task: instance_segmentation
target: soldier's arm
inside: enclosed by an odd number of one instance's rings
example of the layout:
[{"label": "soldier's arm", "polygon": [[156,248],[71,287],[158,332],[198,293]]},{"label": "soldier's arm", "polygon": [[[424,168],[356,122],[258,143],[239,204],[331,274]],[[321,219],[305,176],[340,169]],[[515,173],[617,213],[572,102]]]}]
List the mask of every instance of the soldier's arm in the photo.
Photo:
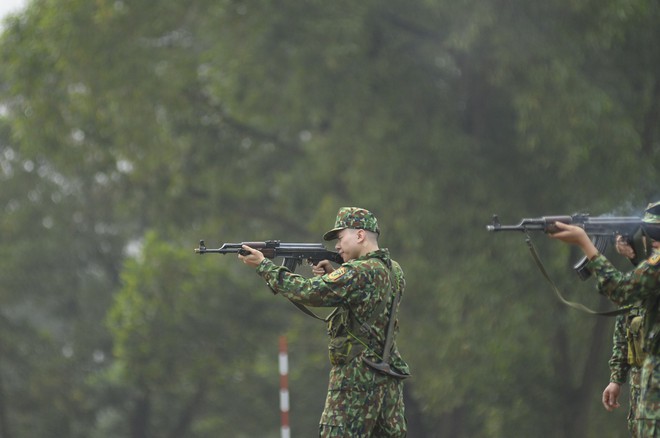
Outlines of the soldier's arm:
[{"label": "soldier's arm", "polygon": [[628,344],[626,334],[626,325],[627,315],[623,314],[617,316],[615,323],[613,335],[613,341],[612,354],[608,362],[611,374],[610,375],[610,382],[622,385],[627,381],[628,374],[630,367],[628,360]]}]

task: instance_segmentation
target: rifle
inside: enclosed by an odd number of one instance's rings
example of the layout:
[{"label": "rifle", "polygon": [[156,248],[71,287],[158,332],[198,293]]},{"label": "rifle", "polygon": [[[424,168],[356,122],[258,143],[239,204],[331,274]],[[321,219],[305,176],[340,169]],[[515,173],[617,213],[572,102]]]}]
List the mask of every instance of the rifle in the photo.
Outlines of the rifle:
[{"label": "rifle", "polygon": [[[616,236],[620,235],[627,241],[632,244],[634,235],[640,230],[642,222],[640,217],[619,217],[605,216],[591,217],[587,214],[579,213],[571,215],[547,216],[536,218],[524,218],[518,225],[502,225],[497,215],[493,215],[492,224],[487,226],[488,232],[513,231],[519,231],[527,233],[529,231],[540,231],[551,234],[557,231],[555,221],[582,227],[591,238],[598,251],[603,253],[611,242],[615,240]],[[588,260],[586,256],[576,263],[573,267],[581,280],[586,280],[592,274],[586,267]]]},{"label": "rifle", "polygon": [[[326,249],[322,243],[283,243],[278,240],[273,240],[254,242],[230,243],[224,243],[220,248],[210,249],[205,246],[204,240],[200,240],[199,247],[194,249],[194,252],[201,255],[208,253],[249,255],[250,253],[242,248],[242,245],[246,245],[263,253],[266,258],[273,259],[279,257],[283,258],[283,265],[292,272],[301,265],[303,261],[307,261],[315,265],[324,259],[341,265],[344,262],[339,253],[332,251]],[[289,300],[293,304],[306,314],[320,320],[325,321],[325,319],[317,315],[302,304]]]},{"label": "rifle", "polygon": [[327,250],[322,243],[283,243],[278,240],[273,240],[253,242],[231,243],[224,243],[220,248],[212,249],[205,246],[204,240],[200,240],[199,247],[194,249],[194,252],[201,255],[208,253],[249,255],[249,252],[242,249],[242,245],[246,245],[263,253],[266,258],[273,259],[279,257],[283,257],[283,265],[293,272],[303,261],[307,261],[315,265],[324,260],[328,260],[342,265],[343,260],[337,252]]}]

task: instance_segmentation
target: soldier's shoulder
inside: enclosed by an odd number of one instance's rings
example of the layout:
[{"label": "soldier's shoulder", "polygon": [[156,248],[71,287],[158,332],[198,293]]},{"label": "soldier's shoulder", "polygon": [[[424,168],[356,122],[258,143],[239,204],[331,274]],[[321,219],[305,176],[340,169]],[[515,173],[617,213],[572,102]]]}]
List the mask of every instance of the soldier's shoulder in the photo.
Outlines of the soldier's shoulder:
[{"label": "soldier's shoulder", "polygon": [[356,271],[361,271],[371,269],[379,264],[378,259],[372,258],[359,258],[361,259],[356,259],[345,263],[341,266],[345,266],[349,269],[352,269]]}]

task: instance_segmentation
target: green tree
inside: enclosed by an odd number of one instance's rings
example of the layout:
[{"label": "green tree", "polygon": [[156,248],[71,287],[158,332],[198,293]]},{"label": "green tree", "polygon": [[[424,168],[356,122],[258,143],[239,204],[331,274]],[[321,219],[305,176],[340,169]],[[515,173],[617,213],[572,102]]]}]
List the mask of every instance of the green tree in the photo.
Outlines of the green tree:
[{"label": "green tree", "polygon": [[[313,435],[322,405],[327,371],[322,326],[269,295],[257,277],[231,259],[196,259],[191,248],[202,237],[208,244],[255,239],[318,241],[341,205],[361,205],[374,210],[383,227],[382,245],[390,248],[407,273],[409,288],[402,307],[401,348],[416,375],[406,386],[411,434],[422,436],[513,436],[547,430],[547,436],[619,436],[625,429],[624,414],[606,415],[598,403],[605,380],[612,321],[591,318],[559,305],[529,259],[521,238],[486,235],[484,228],[493,212],[508,222],[527,216],[575,212],[636,214],[657,194],[658,125],[658,4],[649,0],[567,1],[372,1],[355,2],[133,1],[34,0],[23,15],[8,19],[1,41],[0,222],[3,262],[0,271],[2,361],[0,365],[0,420],[4,434],[47,436],[46,430],[60,430],[62,436],[213,436],[230,429],[236,436],[275,435],[276,381],[272,356],[277,332],[288,334],[295,363],[291,376],[293,431],[302,436]],[[561,287],[592,307],[605,306],[588,283],[577,283],[569,267],[578,255],[565,246],[536,238],[541,255]],[[51,415],[42,415],[52,392],[60,400]],[[13,379],[18,370],[30,373],[30,378]],[[24,345],[44,347],[32,354]]]}]

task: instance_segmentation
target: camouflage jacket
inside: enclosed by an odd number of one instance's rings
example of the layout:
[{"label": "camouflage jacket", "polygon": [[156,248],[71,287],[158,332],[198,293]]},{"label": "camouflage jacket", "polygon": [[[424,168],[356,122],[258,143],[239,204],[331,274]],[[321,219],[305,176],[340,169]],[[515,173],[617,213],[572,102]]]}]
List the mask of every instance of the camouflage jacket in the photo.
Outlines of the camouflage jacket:
[{"label": "camouflage jacket", "polygon": [[655,345],[650,345],[654,339],[659,338],[657,334],[660,330],[660,314],[658,307],[660,295],[660,251],[655,251],[648,259],[642,262],[632,271],[623,273],[616,269],[603,255],[599,254],[588,262],[587,266],[595,275],[597,279],[599,292],[606,296],[618,305],[634,305],[640,301],[646,302],[646,350],[655,354],[659,354]]},{"label": "camouflage jacket", "polygon": [[[257,268],[257,273],[262,276],[273,291],[280,294],[297,303],[313,307],[341,307],[349,310],[360,323],[368,322],[372,312],[377,309],[382,299],[388,299],[384,312],[373,321],[371,337],[378,349],[377,354],[382,354],[389,317],[390,304],[393,297],[390,273],[391,268],[402,295],[405,288],[405,280],[403,272],[398,263],[391,260],[388,249],[380,249],[345,263],[330,274],[308,278],[292,273],[285,267],[276,265],[266,258]],[[408,367],[402,359],[396,346],[396,335],[398,331],[398,319],[395,323],[391,363],[403,373],[408,373]],[[365,355],[371,355],[369,351],[365,351]]]},{"label": "camouflage jacket", "polygon": [[629,313],[618,315],[615,322],[613,337],[613,343],[612,354],[608,362],[610,370],[610,382],[621,384],[626,383],[632,366],[630,363],[629,352],[629,345],[628,332],[631,319],[636,316],[643,315],[643,309],[639,307],[635,307]]},{"label": "camouflage jacket", "polygon": [[630,366],[628,362],[628,343],[626,335],[626,322],[628,318],[628,314],[622,314],[617,316],[613,335],[613,342],[612,355],[608,363],[610,370],[610,382],[621,384],[626,383]]}]

